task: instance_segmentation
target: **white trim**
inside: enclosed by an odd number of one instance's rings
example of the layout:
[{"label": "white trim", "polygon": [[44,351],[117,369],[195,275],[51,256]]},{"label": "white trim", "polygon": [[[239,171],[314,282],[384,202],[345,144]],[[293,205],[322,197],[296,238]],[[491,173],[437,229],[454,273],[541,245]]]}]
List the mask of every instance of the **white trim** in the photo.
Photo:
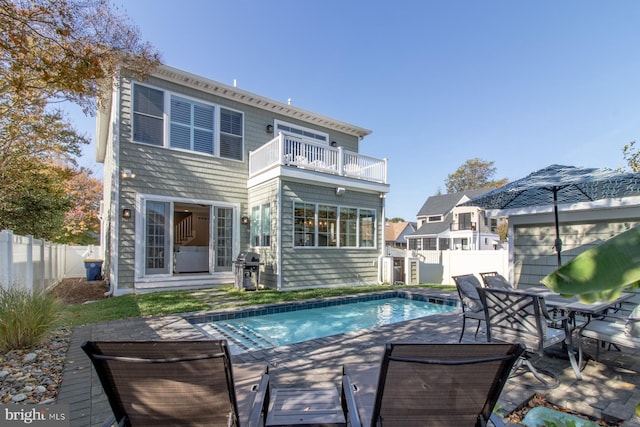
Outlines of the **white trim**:
[{"label": "white trim", "polygon": [[[640,206],[640,196],[630,196],[626,197],[613,199],[602,199],[594,201],[584,202],[557,204],[558,212],[570,211],[572,212],[599,209]],[[544,206],[534,206],[510,209],[485,209],[485,215],[490,217],[497,216],[508,216],[533,215],[553,212],[553,205],[549,204]]]},{"label": "white trim", "polygon": [[[142,193],[137,193],[135,205],[135,225],[134,276],[134,288],[158,287],[160,282],[170,282],[181,280],[191,283],[196,279],[209,280],[209,283],[215,284],[210,280],[220,276],[226,277],[230,275],[233,280],[233,267],[228,271],[223,271],[206,273],[182,274],[176,277],[173,273],[173,259],[169,257],[169,272],[165,274],[157,274],[146,276],[144,272],[144,246],[145,222],[144,213],[147,200],[168,203],[170,207],[170,222],[173,226],[174,208],[176,203],[208,205],[210,210],[210,221],[208,245],[210,249],[209,269],[213,268],[216,259],[212,258],[214,251],[212,247],[213,243],[213,230],[214,212],[212,208],[218,207],[233,209],[233,227],[232,258],[236,257],[240,249],[240,204],[236,203],[202,199],[184,198]],[[168,232],[171,245],[173,245],[174,238],[172,226]],[[145,283],[152,283],[152,285],[145,285]]]}]

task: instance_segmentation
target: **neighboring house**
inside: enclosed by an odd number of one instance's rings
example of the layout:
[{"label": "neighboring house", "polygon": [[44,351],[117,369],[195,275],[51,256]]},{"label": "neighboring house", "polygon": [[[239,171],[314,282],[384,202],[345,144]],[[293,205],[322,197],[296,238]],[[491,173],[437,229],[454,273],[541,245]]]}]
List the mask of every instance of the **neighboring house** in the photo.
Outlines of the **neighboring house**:
[{"label": "neighboring house", "polygon": [[397,248],[406,249],[407,245],[406,240],[406,236],[416,231],[416,227],[414,223],[404,221],[402,222],[387,222],[385,229],[385,245]]},{"label": "neighboring house", "polygon": [[98,113],[96,152],[98,161],[104,163],[104,196],[102,214],[102,236],[105,273],[115,294],[235,283],[237,255],[248,251],[260,254],[260,285],[280,289],[379,283],[379,266],[384,246],[384,200],[389,191],[386,160],[360,155],[360,142],[371,131],[170,67],[161,66],[143,82],[134,79],[124,72],[115,78],[111,99],[102,100],[103,109]]},{"label": "neighboring house", "polygon": [[413,250],[494,250],[500,248],[499,236],[497,232],[497,225],[505,219],[485,217],[484,211],[476,207],[463,207],[458,205],[487,192],[491,189],[481,189],[479,190],[469,190],[464,192],[432,196],[427,199],[417,215],[417,230],[407,237],[408,249]]}]

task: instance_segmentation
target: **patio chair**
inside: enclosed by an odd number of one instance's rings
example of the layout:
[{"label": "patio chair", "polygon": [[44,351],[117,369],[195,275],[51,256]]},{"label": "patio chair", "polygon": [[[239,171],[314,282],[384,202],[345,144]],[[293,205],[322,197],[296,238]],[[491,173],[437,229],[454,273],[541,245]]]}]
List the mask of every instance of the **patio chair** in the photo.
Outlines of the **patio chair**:
[{"label": "patio chair", "polygon": [[581,379],[578,367],[582,360],[581,350],[579,346],[580,356],[580,362],[576,366],[571,337],[569,317],[557,315],[552,318],[547,311],[544,299],[540,296],[530,293],[500,289],[482,288],[480,294],[486,315],[487,329],[487,342],[522,342],[526,348],[526,352],[516,365],[518,369],[523,363],[540,383],[537,387],[544,388],[553,388],[559,384],[559,379],[554,373],[535,367],[529,359],[529,355],[536,354],[543,358],[547,349],[560,343],[566,349],[577,377]]},{"label": "patio chair", "polygon": [[608,314],[595,320],[591,320],[584,325],[580,330],[580,334],[581,338],[590,338],[596,340],[596,353],[595,360],[599,361],[599,349],[606,343],[617,348],[624,347],[636,350],[640,350],[640,305],[636,305],[628,316],[622,316],[617,313],[613,314]]},{"label": "patio chair", "polygon": [[466,325],[466,319],[471,319],[477,321],[477,325],[474,337],[477,337],[481,322],[485,320],[484,308],[479,295],[478,290],[482,285],[475,275],[471,274],[452,276],[455,283],[461,304],[463,321],[461,333],[458,341],[461,342],[463,337]]},{"label": "patio chair", "polygon": [[252,386],[251,396],[247,401],[248,410],[240,414],[228,348],[225,340],[199,340],[201,341],[85,342],[81,347],[92,361],[115,417],[106,421],[104,425],[110,425],[114,421],[123,426],[153,425],[153,427],[174,425],[187,426],[203,425],[214,426],[262,425],[268,404],[268,375],[266,368],[257,385]]},{"label": "patio chair", "polygon": [[495,426],[503,426],[502,420],[493,411],[502,390],[516,361],[524,351],[524,346],[517,344],[430,344],[387,344],[380,365],[344,365],[343,370],[342,399],[344,409],[351,426],[399,426],[403,427],[420,426],[485,426],[490,419]]},{"label": "patio chair", "polygon": [[489,272],[479,273],[484,283],[485,287],[489,288],[504,289],[515,289],[515,287],[503,276],[497,272],[493,271],[494,272]]}]

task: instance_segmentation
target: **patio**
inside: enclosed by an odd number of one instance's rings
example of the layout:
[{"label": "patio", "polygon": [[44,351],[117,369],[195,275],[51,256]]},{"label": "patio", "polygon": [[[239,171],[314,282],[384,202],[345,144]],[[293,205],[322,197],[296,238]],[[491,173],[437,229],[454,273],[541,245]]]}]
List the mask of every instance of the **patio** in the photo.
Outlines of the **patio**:
[{"label": "patio", "polygon": [[[349,333],[281,347],[233,356],[234,370],[238,373],[256,365],[269,364],[272,387],[304,387],[341,386],[341,366],[346,363],[360,363],[379,362],[385,342],[457,342],[461,326],[460,311],[390,325],[371,330]],[[568,360],[544,358],[545,368],[559,373],[561,384],[555,389],[545,391],[525,388],[519,382],[530,379],[518,377],[509,380],[499,401],[499,410],[503,415],[511,412],[536,393],[547,397],[550,402],[585,414],[610,420],[624,419],[623,426],[640,426],[640,419],[634,415],[635,404],[640,403],[640,360],[637,354],[624,349],[620,351],[600,351],[600,363],[590,360],[583,373],[584,381],[577,381]],[[90,325],[76,328],[73,334],[58,400],[59,404],[70,404],[70,426],[100,425],[110,414],[109,405],[89,360],[79,347],[84,340],[145,340],[202,338],[201,334],[179,315],[159,318],[137,319]],[[443,298],[453,298],[455,292],[423,290],[431,295]],[[595,355],[595,343],[587,341],[584,351]],[[468,331],[462,342],[474,342],[473,331]],[[485,337],[482,328],[477,340],[484,343]]]}]

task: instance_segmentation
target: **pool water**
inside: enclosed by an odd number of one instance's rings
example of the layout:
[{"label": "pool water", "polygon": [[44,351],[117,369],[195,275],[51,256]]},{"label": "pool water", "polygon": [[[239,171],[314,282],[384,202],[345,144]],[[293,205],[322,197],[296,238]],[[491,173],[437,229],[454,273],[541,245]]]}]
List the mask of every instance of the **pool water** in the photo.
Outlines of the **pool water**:
[{"label": "pool water", "polygon": [[202,332],[215,339],[227,339],[232,353],[236,354],[301,342],[333,335],[365,329],[447,312],[456,309],[455,305],[437,303],[397,297],[392,297],[330,306],[246,317],[195,324]]}]

